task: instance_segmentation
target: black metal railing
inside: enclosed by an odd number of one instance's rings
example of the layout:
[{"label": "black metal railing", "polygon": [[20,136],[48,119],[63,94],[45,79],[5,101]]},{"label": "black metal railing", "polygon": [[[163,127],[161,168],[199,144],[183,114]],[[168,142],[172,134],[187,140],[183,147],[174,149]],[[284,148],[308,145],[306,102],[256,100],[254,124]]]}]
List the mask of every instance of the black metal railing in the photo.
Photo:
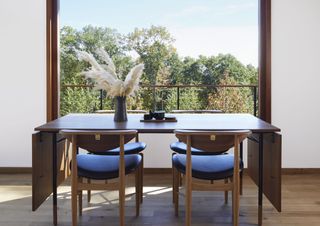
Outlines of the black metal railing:
[{"label": "black metal railing", "polygon": [[[258,103],[257,92],[258,86],[256,85],[207,85],[203,84],[195,85],[158,85],[140,84],[140,87],[143,88],[152,89],[153,93],[156,89],[176,89],[176,94],[177,98],[176,107],[177,110],[180,110],[180,93],[182,88],[197,88],[204,89],[208,88],[212,89],[229,88],[249,88],[252,90],[253,100],[253,113],[256,117],[257,115]],[[73,85],[75,84],[66,84],[61,86],[63,87],[61,88],[93,88],[93,85],[81,84]],[[103,90],[99,90],[99,109],[103,111],[103,100],[105,95]],[[153,104],[155,107],[156,102],[155,97],[153,100]]]}]

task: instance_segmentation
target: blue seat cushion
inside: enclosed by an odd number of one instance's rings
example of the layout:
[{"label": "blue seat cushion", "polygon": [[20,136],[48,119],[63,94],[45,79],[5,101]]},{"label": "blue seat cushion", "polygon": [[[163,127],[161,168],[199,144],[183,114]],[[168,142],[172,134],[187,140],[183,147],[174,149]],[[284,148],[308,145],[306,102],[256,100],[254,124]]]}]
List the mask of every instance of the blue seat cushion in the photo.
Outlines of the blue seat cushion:
[{"label": "blue seat cushion", "polygon": [[[192,177],[200,179],[211,180],[217,180],[231,177],[233,176],[234,160],[234,155],[228,154],[223,155],[219,155],[201,156],[197,155],[192,157]],[[177,154],[172,157],[173,166],[176,167],[179,172],[185,174],[186,164],[186,155],[181,154]],[[240,169],[244,168],[242,160],[240,164]]]},{"label": "blue seat cushion", "polygon": [[[175,142],[171,144],[170,143],[170,148],[175,152],[181,154],[186,154],[187,146],[185,143],[181,142]],[[194,155],[214,155],[221,154],[227,151],[228,150],[221,152],[205,152],[199,149],[198,149],[191,147],[191,154]]]},{"label": "blue seat cushion", "polygon": [[[124,149],[125,155],[132,154],[137,154],[144,150],[146,147],[146,143],[142,142],[133,142],[131,143],[127,143],[124,145]],[[94,153],[96,154],[101,155],[119,155],[120,151],[120,147],[116,148],[111,150],[99,152]]]},{"label": "blue seat cushion", "polygon": [[[120,156],[108,156],[89,154],[77,154],[78,174],[79,176],[93,179],[102,180],[117,178],[119,174],[119,160]],[[134,171],[139,165],[141,163],[142,157],[137,154],[132,155],[125,155],[125,174],[128,174]]]}]

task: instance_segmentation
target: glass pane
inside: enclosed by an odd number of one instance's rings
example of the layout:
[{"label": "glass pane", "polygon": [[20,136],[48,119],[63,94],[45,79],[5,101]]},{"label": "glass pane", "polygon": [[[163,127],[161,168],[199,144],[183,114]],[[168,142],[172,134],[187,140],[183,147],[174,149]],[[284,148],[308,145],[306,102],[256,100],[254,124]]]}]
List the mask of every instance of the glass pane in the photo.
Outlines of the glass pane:
[{"label": "glass pane", "polygon": [[95,89],[95,80],[85,78],[82,72],[90,70],[92,65],[79,59],[77,51],[81,50],[92,54],[98,64],[103,65],[103,61],[96,52],[96,48],[103,48],[110,56],[116,68],[116,73],[119,80],[124,80],[131,68],[140,63],[144,63],[144,71],[140,80],[140,90],[127,98],[127,109],[156,110],[164,110],[168,112],[178,109],[195,110],[221,110],[225,112],[241,112],[256,113],[257,106],[258,56],[258,0],[220,0],[216,1],[200,0],[190,0],[186,1],[172,0],[153,1],[147,0],[119,0],[115,1],[87,0],[60,0],[60,77],[61,84],[60,99],[60,114],[64,115],[73,112],[93,112],[103,109],[114,110],[114,102],[110,91]]}]

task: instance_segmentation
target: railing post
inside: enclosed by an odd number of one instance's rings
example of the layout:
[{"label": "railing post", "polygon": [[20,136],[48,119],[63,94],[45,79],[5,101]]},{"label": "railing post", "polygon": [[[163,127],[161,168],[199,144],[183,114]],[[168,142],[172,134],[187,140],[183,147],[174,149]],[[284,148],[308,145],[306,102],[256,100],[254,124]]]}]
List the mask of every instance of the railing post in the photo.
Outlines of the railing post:
[{"label": "railing post", "polygon": [[257,86],[254,86],[253,89],[253,93],[254,101],[253,99],[254,109],[254,116],[257,116]]},{"label": "railing post", "polygon": [[161,110],[164,110],[164,106],[163,95],[163,90],[160,91],[161,101]]},{"label": "railing post", "polygon": [[180,108],[180,88],[181,87],[177,86],[177,110],[181,109]]},{"label": "railing post", "polygon": [[100,110],[103,110],[103,91],[101,88],[100,93],[99,99],[100,101]]},{"label": "railing post", "polygon": [[152,90],[153,94],[152,92],[153,98],[153,111],[156,111],[157,110],[156,95],[156,88],[154,85]]}]

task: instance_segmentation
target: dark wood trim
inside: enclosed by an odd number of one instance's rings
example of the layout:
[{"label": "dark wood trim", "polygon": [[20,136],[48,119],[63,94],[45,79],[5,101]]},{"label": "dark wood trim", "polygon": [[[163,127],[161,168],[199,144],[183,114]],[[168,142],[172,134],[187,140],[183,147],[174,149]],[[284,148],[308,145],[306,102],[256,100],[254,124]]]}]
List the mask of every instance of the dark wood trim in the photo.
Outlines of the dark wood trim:
[{"label": "dark wood trim", "polygon": [[51,83],[52,78],[51,67],[51,45],[52,41],[51,36],[51,31],[52,11],[52,2],[51,0],[47,0],[46,11],[46,75],[47,73],[46,78],[47,87],[46,85],[47,91],[47,111],[46,109],[47,115],[47,122],[51,120],[52,116],[51,117],[52,111],[52,92]]},{"label": "dark wood trim", "polygon": [[59,22],[58,24],[59,18],[59,0],[47,0],[46,17],[46,61],[47,67],[46,65],[47,71],[46,69],[47,77],[47,121],[55,120],[58,116],[59,108]]},{"label": "dark wood trim", "polygon": [[283,168],[282,171],[282,175],[295,175],[312,174],[320,174],[320,168]]},{"label": "dark wood trim", "polygon": [[[281,175],[305,175],[316,174],[320,174],[320,168],[282,168],[281,171]],[[244,175],[248,175],[248,169],[246,168],[243,170],[244,174]]]},{"label": "dark wood trim", "polygon": [[[259,76],[259,115],[261,119],[271,123],[271,0],[259,0]],[[58,24],[59,4],[59,0],[47,0],[47,121],[50,121],[58,117],[59,109],[59,59],[58,55],[59,45],[59,28]]]},{"label": "dark wood trim", "polygon": [[32,172],[32,167],[0,167],[0,174],[31,174]]},{"label": "dark wood trim", "polygon": [[[281,170],[281,174],[284,175],[299,175],[316,174],[320,174],[320,168],[282,168]],[[246,167],[244,170],[244,175],[248,175],[248,170]]]},{"label": "dark wood trim", "polygon": [[259,0],[259,114],[260,118],[270,123],[271,123],[271,0]]}]

